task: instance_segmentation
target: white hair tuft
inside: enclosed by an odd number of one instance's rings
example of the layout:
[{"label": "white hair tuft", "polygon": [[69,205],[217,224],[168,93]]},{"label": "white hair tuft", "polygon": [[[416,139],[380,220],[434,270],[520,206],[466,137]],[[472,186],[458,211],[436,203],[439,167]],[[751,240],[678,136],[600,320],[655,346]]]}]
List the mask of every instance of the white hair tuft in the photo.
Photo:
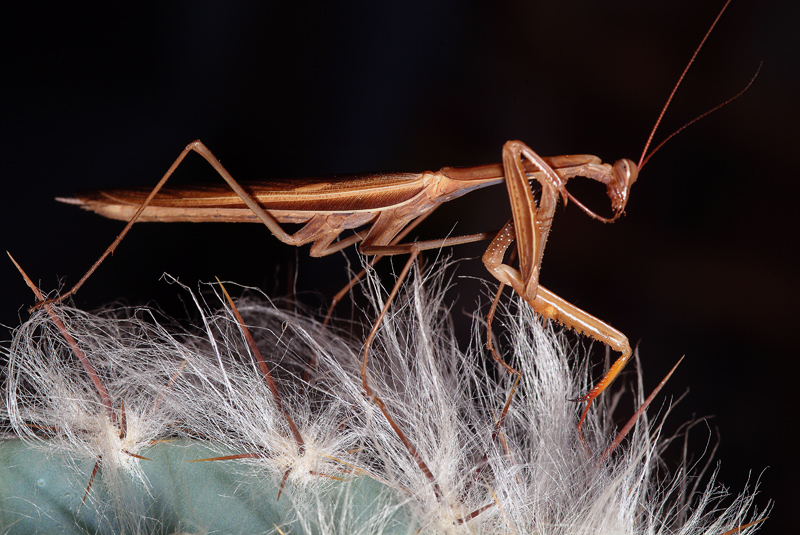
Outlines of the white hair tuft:
[{"label": "white hair tuft", "polygon": [[[97,533],[173,532],[191,527],[202,530],[245,531],[245,514],[235,507],[244,502],[265,533],[339,533],[694,534],[721,535],[762,516],[753,511],[753,492],[742,494],[726,507],[719,504],[723,493],[712,474],[705,492],[681,497],[683,473],[664,481],[660,456],[665,443],[659,428],[642,415],[620,446],[607,455],[616,433],[609,416],[610,402],[601,398],[588,414],[582,439],[575,429],[581,406],[571,401],[587,391],[587,358],[568,346],[551,325],[545,327],[525,303],[514,301],[495,321],[509,364],[522,372],[520,381],[494,364],[484,347],[485,326],[476,319],[472,347],[464,352],[455,340],[444,300],[446,282],[443,267],[424,273],[413,271],[383,322],[370,354],[368,382],[431,472],[428,477],[360,383],[362,339],[323,325],[311,315],[279,309],[260,294],[240,299],[235,306],[246,322],[245,330],[219,293],[196,297],[198,328],[181,328],[144,309],[111,309],[92,314],[61,306],[54,309],[93,365],[112,398],[114,415],[108,415],[94,385],[47,314],[40,311],[15,331],[8,352],[5,393],[9,423],[18,438],[50,459],[63,459],[74,495],[82,495],[88,485],[86,465],[100,466],[84,505],[71,501],[72,528]],[[168,467],[176,496],[190,491],[187,509],[171,509],[149,467],[179,450],[199,463],[172,462]],[[277,398],[246,338],[251,332],[278,390]],[[376,311],[382,306],[381,287],[373,277],[368,284]],[[214,499],[201,507],[194,492],[214,486]],[[514,393],[502,426],[497,425],[513,389]],[[644,397],[639,384],[636,397],[642,404]]]}]

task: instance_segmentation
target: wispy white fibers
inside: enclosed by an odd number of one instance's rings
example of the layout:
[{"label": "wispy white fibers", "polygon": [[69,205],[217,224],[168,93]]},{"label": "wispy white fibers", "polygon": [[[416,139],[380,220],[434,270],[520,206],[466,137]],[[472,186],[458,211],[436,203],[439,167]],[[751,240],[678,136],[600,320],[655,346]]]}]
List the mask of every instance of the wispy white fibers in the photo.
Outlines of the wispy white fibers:
[{"label": "wispy white fibers", "polygon": [[[193,475],[206,468],[227,474],[224,484],[203,507],[230,524],[215,524],[213,529],[238,532],[237,519],[225,516],[243,496],[267,533],[387,533],[696,534],[719,535],[759,517],[752,509],[752,494],[743,494],[727,508],[720,506],[720,489],[712,480],[707,491],[688,497],[688,509],[678,510],[681,474],[663,481],[659,455],[666,442],[644,417],[606,460],[602,456],[616,435],[603,397],[587,416],[582,442],[575,428],[581,407],[570,400],[587,391],[586,357],[569,348],[550,326],[544,328],[526,304],[514,301],[494,322],[506,360],[523,373],[502,426],[496,425],[514,385],[514,378],[494,364],[484,347],[485,327],[479,314],[471,347],[467,352],[456,343],[444,299],[444,268],[412,274],[385,319],[370,352],[369,382],[432,475],[427,476],[374,402],[364,396],[359,373],[364,335],[352,336],[323,325],[311,316],[280,309],[258,294],[236,303],[262,354],[280,395],[277,400],[231,309],[213,292],[195,300],[199,314],[191,331],[158,324],[152,315],[121,310],[92,315],[64,307],[57,310],[102,377],[119,414],[124,401],[127,424],[125,439],[110,422],[90,381],[47,316],[37,314],[13,334],[5,394],[12,424],[19,437],[55,455],[67,455],[75,465],[103,459],[95,484],[107,490],[86,506],[116,520],[94,532],[168,531],[176,526],[210,529],[193,518],[167,520],[152,513],[155,489],[140,469],[149,462],[131,457],[130,452],[147,456],[149,441],[170,436],[208,452],[199,457],[229,459],[171,465],[181,492],[211,487],[211,475]],[[371,279],[369,292],[378,311],[385,292]],[[79,494],[87,483],[76,476],[74,484]]]},{"label": "wispy white fibers", "polygon": [[[110,309],[94,314],[67,307],[56,307],[57,313],[68,333],[86,355],[112,399],[113,415],[105,409],[98,391],[86,370],[81,365],[64,335],[43,310],[35,312],[30,319],[15,331],[8,353],[8,367],[6,371],[5,398],[10,424],[17,436],[28,444],[75,466],[74,489],[70,506],[75,507],[77,516],[91,509],[99,527],[111,522],[120,531],[141,531],[146,506],[148,482],[140,465],[144,451],[152,442],[173,434],[168,425],[176,420],[161,403],[161,395],[177,370],[152,363],[175,362],[186,348],[156,322],[148,310]],[[99,471],[90,488],[91,472],[95,463]]]},{"label": "wispy white fibers", "polygon": [[[337,358],[344,358],[346,367],[353,358],[353,347],[314,321],[276,307],[260,297],[240,300],[236,308],[244,317],[277,385],[281,407],[277,402],[255,355],[245,340],[245,332],[228,308],[212,313],[198,303],[206,345],[197,348],[187,360],[182,376],[167,392],[166,398],[180,416],[185,433],[192,438],[201,437],[216,445],[222,455],[236,454],[250,456],[235,463],[241,467],[251,466],[267,477],[285,478],[297,485],[316,487],[334,477],[353,472],[352,462],[357,459],[349,451],[359,449],[363,430],[353,423],[356,409],[352,400],[360,398],[360,389],[355,385],[352,373],[341,373],[343,367],[335,363]],[[333,389],[324,375],[332,366],[344,381],[335,381]],[[300,436],[296,437],[284,412],[295,423]],[[302,378],[307,373],[311,374],[308,381]]]}]

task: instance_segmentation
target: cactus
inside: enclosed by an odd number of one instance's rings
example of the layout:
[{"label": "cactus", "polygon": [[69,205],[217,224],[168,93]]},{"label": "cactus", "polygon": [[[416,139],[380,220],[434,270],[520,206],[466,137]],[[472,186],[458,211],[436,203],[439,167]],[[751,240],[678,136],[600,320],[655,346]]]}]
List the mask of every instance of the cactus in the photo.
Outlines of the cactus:
[{"label": "cactus", "polygon": [[[525,303],[515,301],[500,314],[501,344],[511,365],[521,371],[520,381],[486,359],[479,317],[472,346],[464,352],[455,341],[444,301],[444,270],[438,268],[409,278],[374,342],[368,381],[431,472],[427,475],[372,400],[364,396],[359,371],[362,347],[359,338],[320,324],[311,314],[284,311],[259,294],[241,298],[236,306],[248,328],[244,329],[212,286],[199,297],[185,288],[197,306],[197,326],[185,329],[147,309],[117,308],[89,314],[63,305],[54,309],[68,333],[85,353],[112,399],[110,412],[64,335],[45,311],[38,311],[12,334],[5,377],[6,413],[14,437],[0,443],[0,530],[4,533],[393,533],[659,533],[720,535],[762,517],[753,507],[753,492],[746,492],[721,508],[721,490],[712,477],[706,490],[694,496],[680,496],[682,473],[669,480],[656,472],[666,441],[644,413],[616,448],[609,401],[601,399],[590,411],[580,436],[575,427],[581,407],[572,401],[588,389],[587,356],[568,346],[559,330],[541,324]],[[278,390],[271,389],[254,350],[247,344],[246,331],[252,334]],[[382,295],[373,279],[368,293],[377,309]],[[631,414],[645,401],[639,390]],[[498,423],[510,398],[502,426]]]}]

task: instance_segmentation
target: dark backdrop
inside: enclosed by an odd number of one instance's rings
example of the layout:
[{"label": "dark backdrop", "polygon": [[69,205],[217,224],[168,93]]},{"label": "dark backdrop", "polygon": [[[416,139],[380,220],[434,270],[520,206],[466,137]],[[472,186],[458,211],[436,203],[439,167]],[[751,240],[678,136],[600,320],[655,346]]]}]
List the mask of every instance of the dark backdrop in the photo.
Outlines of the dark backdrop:
[{"label": "dark backdrop", "polygon": [[[202,139],[238,179],[281,177],[379,170],[421,170],[498,161],[503,141],[520,138],[542,154],[593,153],[608,161],[637,155],[676,78],[719,9],[720,2],[563,0],[550,2],[441,2],[315,3],[242,3],[223,7],[201,2],[167,3],[153,10],[126,4],[5,12],[2,35],[2,243],[46,290],[73,284],[122,227],[53,201],[82,187],[153,185],[189,140]],[[641,352],[649,389],[682,354],[688,356],[664,394],[665,399],[691,389],[671,420],[676,424],[692,416],[716,415],[708,424],[721,430],[721,481],[737,490],[764,471],[759,506],[774,498],[777,507],[763,533],[785,533],[797,527],[791,510],[800,499],[795,424],[798,240],[795,124],[798,118],[798,45],[792,38],[800,11],[794,2],[736,2],[726,13],[678,95],[658,138],[740,90],[763,60],[762,72],[747,95],[673,139],[648,165],[633,190],[626,217],[611,226],[592,221],[572,206],[558,213],[544,259],[543,284],[627,333]],[[297,290],[329,296],[344,283],[344,258],[308,259],[306,250],[282,245],[258,225],[140,225],[78,295],[77,305],[88,309],[121,297],[131,303],[154,302],[181,315],[178,291],[158,279],[166,271],[192,286],[217,276],[281,294],[290,265],[298,264]],[[423,238],[498,228],[509,216],[508,199],[502,186],[447,206],[419,231]],[[34,300],[9,262],[0,260],[3,295],[0,319],[15,326]],[[481,283],[458,279],[456,316],[473,312]],[[177,180],[217,180],[196,157]],[[478,258],[460,264],[457,275],[489,279]],[[453,250],[455,258],[480,257],[481,246]]]}]

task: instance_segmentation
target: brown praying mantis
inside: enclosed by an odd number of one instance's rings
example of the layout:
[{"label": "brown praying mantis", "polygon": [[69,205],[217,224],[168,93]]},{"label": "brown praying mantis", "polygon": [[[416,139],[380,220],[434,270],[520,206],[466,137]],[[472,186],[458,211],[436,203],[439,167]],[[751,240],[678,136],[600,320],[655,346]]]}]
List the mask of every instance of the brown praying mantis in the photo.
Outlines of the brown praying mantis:
[{"label": "brown praying mantis", "polygon": [[[621,355],[610,372],[583,400],[590,401],[606,388],[631,356],[631,348],[626,337],[614,328],[576,307],[540,285],[538,279],[544,249],[559,196],[575,201],[592,217],[605,220],[575,200],[565,188],[567,181],[578,175],[606,184],[615,214],[610,221],[622,214],[632,185],[637,176],[637,166],[631,160],[620,160],[612,166],[601,163],[598,157],[584,155],[543,158],[519,140],[508,142],[503,149],[503,164],[464,168],[447,167],[435,172],[341,176],[335,178],[265,181],[240,185],[201,142],[196,141],[187,146],[153,190],[107,190],[84,193],[73,199],[61,199],[110,218],[128,220],[128,224],[88,274],[116,247],[135,221],[216,221],[237,222],[260,221],[282,242],[298,246],[311,243],[310,256],[325,256],[359,242],[361,253],[375,255],[410,254],[408,267],[422,250],[472,242],[492,237],[492,232],[405,244],[397,243],[397,238],[441,204],[476,189],[505,182],[509,192],[513,217],[495,236],[483,257],[484,266],[501,282],[510,286],[544,317],[558,321],[607,344]],[[197,187],[161,188],[187,154],[196,151],[211,164],[230,187]],[[516,238],[520,269],[503,262],[506,251]],[[539,182],[543,191],[537,207],[529,184],[530,179]],[[304,224],[296,233],[288,234],[280,223]],[[61,298],[75,293],[86,277]],[[358,231],[346,237],[339,237],[350,228]]]},{"label": "brown praying mantis", "polygon": [[[323,257],[357,243],[362,254],[380,256],[402,254],[411,255],[366,341],[361,371],[365,391],[382,406],[368,385],[366,372],[370,345],[396,292],[418,254],[424,250],[491,239],[482,261],[490,273],[503,285],[508,285],[544,318],[551,319],[604,343],[620,355],[602,379],[580,401],[587,403],[578,425],[579,429],[593,399],[602,393],[620,373],[633,353],[628,339],[623,333],[551,292],[539,283],[540,268],[558,200],[572,201],[592,218],[611,223],[624,213],[631,189],[643,165],[661,145],[648,155],[647,151],[663,115],[690,65],[728,4],[726,3],[687,65],[654,126],[638,164],[624,158],[611,165],[590,154],[542,157],[521,141],[508,141],[502,149],[502,163],[465,168],[445,167],[435,172],[346,175],[327,178],[306,178],[238,183],[200,140],[187,145],[153,189],[99,190],[60,200],[113,219],[128,220],[126,227],[76,285],[57,300],[74,294],[109,254],[113,252],[136,221],[261,222],[283,243],[298,246],[310,244],[310,256]],[[438,206],[477,189],[505,182],[512,210],[512,219],[498,231],[401,244],[406,235]],[[226,182],[227,186],[164,187],[165,183],[191,151],[200,154]],[[565,187],[574,177],[584,177],[605,185],[614,215],[603,218],[575,199]],[[516,240],[518,268],[506,261],[506,252]],[[289,234],[281,224],[301,224],[301,229]],[[533,181],[541,187],[538,203],[530,187]]]}]

